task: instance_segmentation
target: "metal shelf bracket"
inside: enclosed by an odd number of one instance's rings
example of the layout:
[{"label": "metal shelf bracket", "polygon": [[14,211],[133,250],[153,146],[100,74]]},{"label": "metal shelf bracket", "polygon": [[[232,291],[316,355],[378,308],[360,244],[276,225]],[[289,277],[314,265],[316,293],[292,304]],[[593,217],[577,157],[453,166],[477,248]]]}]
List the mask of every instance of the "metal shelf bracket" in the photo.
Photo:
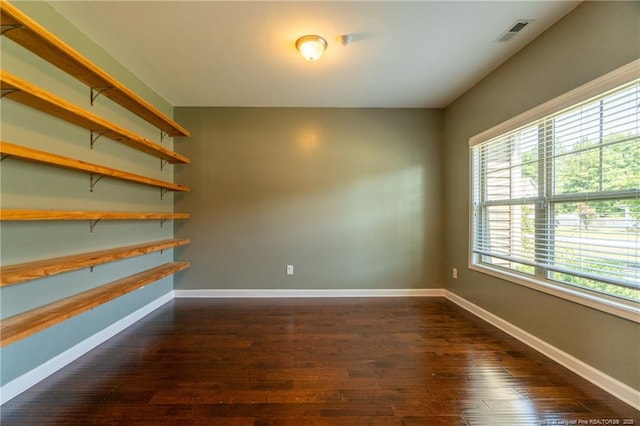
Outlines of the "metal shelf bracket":
[{"label": "metal shelf bracket", "polygon": [[94,188],[97,183],[103,178],[106,176],[104,175],[91,173],[90,176],[90,192],[94,192]]},{"label": "metal shelf bracket", "polygon": [[90,105],[92,106],[94,105],[94,101],[103,93],[108,90],[113,89],[113,87],[109,87],[97,88],[91,87],[90,92]]},{"label": "metal shelf bracket", "polygon": [[0,35],[4,35],[9,32],[14,30],[27,28],[24,25],[20,24],[15,24],[11,25],[1,25],[1,33]]},{"label": "metal shelf bracket", "polygon": [[90,229],[90,233],[93,233],[94,229],[98,222],[100,222],[100,219],[95,219],[97,220],[90,220],[89,223]]},{"label": "metal shelf bracket", "polygon": [[90,131],[90,148],[93,149],[94,145],[100,137],[105,135],[106,134],[110,132],[108,131]]},{"label": "metal shelf bracket", "polygon": [[0,94],[0,98],[3,98],[8,95],[13,93],[20,92],[20,90],[18,89],[2,89]]}]

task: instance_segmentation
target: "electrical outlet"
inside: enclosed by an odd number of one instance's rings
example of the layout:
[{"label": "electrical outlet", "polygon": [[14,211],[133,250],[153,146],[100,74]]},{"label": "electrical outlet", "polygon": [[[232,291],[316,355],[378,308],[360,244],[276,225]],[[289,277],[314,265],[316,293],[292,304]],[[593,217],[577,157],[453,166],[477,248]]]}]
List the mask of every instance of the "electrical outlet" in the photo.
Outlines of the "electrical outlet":
[{"label": "electrical outlet", "polygon": [[452,277],[453,279],[457,279],[458,277],[458,273],[457,268],[452,268]]},{"label": "electrical outlet", "polygon": [[288,265],[286,265],[286,271],[287,275],[293,275],[294,273],[294,266],[290,264]]}]

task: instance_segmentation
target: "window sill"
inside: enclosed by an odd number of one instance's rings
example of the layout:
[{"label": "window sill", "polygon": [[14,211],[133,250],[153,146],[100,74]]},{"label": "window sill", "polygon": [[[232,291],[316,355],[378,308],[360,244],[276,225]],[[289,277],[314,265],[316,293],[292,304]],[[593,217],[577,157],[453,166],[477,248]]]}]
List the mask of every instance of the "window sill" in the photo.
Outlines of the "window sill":
[{"label": "window sill", "polygon": [[619,300],[615,300],[606,296],[599,296],[593,293],[557,283],[541,281],[534,278],[530,278],[507,272],[503,270],[485,265],[469,263],[469,269],[492,276],[517,284],[545,293],[579,304],[622,318],[638,323],[640,323],[640,304],[631,301]]}]

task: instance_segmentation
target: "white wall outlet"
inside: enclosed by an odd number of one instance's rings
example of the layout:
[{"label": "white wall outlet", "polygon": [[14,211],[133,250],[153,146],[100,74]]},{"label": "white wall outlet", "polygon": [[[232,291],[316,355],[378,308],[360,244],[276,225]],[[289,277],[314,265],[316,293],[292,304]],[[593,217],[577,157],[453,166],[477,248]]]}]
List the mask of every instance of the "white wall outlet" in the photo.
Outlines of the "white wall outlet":
[{"label": "white wall outlet", "polygon": [[293,275],[294,273],[294,266],[290,264],[288,265],[286,265],[286,271],[287,275]]},{"label": "white wall outlet", "polygon": [[457,279],[458,277],[458,273],[457,268],[452,268],[452,277],[453,279]]}]

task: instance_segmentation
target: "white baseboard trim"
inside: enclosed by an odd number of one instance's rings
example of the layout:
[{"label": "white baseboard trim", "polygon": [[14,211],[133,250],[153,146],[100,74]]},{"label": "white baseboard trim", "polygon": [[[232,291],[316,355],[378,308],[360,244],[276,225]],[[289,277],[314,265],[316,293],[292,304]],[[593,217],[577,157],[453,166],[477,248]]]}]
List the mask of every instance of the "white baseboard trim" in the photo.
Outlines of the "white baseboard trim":
[{"label": "white baseboard trim", "polygon": [[572,371],[597,386],[640,411],[640,392],[565,352],[484,309],[445,289],[444,294],[447,299],[517,339]]},{"label": "white baseboard trim", "polygon": [[158,308],[174,299],[173,291],[168,293],[156,299],[150,303],[130,314],[44,363],[15,379],[0,387],[0,405],[1,405],[17,396],[75,360],[122,331]]},{"label": "white baseboard trim", "polygon": [[320,289],[316,290],[294,289],[270,289],[266,290],[254,289],[213,289],[191,290],[174,290],[175,298],[313,298],[362,297],[444,297],[444,289],[440,288],[435,288],[431,289]]}]

